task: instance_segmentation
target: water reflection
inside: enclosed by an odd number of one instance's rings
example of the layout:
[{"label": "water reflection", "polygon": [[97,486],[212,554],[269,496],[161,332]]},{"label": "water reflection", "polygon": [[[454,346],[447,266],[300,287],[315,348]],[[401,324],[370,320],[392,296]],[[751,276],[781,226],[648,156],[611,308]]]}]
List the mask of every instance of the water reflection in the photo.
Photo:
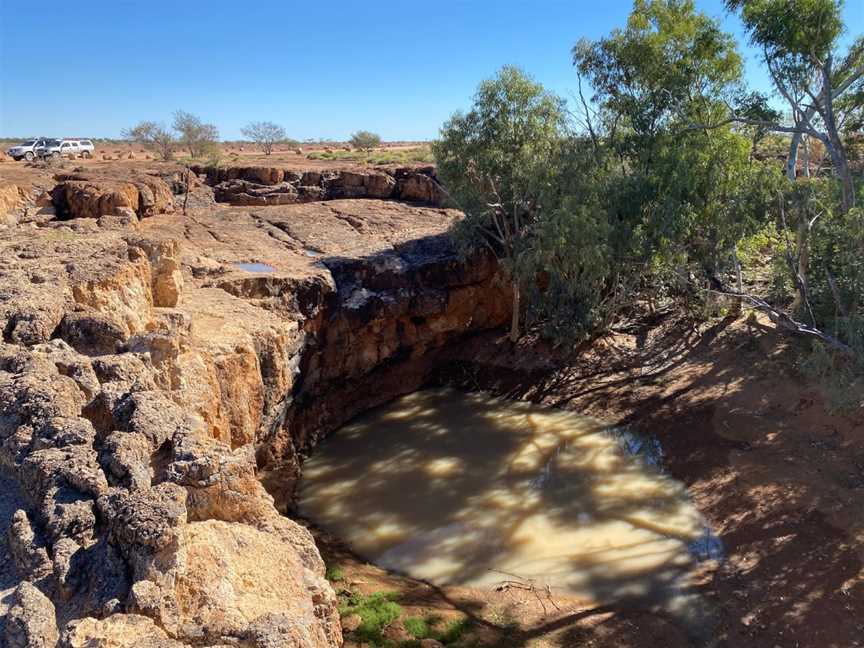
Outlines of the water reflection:
[{"label": "water reflection", "polygon": [[268,264],[260,262],[239,262],[234,264],[238,268],[245,271],[253,273],[271,273],[276,272],[276,268]]},{"label": "water reflection", "polygon": [[632,600],[658,606],[697,625],[703,623],[706,609],[690,590],[696,561],[722,557],[722,546],[688,498],[683,486],[661,471],[662,451],[656,440],[645,439],[627,430],[611,430],[594,419],[520,402],[503,401],[483,394],[466,394],[445,389],[416,392],[368,414],[342,429],[305,464],[299,495],[300,513],[344,539],[358,554],[381,566],[441,585],[493,586],[513,575],[603,604]]}]

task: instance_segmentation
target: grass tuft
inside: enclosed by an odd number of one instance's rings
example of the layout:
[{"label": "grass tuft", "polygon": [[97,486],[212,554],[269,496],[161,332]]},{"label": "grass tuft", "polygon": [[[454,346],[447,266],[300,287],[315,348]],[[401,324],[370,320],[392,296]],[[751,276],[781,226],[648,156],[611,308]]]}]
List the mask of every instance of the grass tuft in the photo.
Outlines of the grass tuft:
[{"label": "grass tuft", "polygon": [[354,633],[355,637],[361,641],[369,642],[378,645],[384,644],[383,630],[400,617],[402,609],[394,600],[399,596],[395,593],[377,592],[367,596],[352,593],[340,607],[340,613],[343,617],[355,614],[359,615],[363,621]]},{"label": "grass tuft", "polygon": [[325,577],[328,581],[332,582],[336,582],[343,581],[345,577],[344,571],[337,565],[327,565],[325,573]]}]

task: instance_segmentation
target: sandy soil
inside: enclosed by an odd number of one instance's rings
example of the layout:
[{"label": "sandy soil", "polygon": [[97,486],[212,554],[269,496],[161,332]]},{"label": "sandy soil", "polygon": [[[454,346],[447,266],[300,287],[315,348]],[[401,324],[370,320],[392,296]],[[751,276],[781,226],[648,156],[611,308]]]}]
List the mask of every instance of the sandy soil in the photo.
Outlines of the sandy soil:
[{"label": "sandy soil", "polygon": [[636,327],[595,342],[564,367],[552,362],[553,352],[536,341],[525,341],[514,349],[502,338],[482,337],[470,342],[445,377],[465,385],[576,410],[656,435],[664,446],[667,470],[686,485],[696,504],[725,543],[726,558],[721,564],[706,564],[698,589],[716,609],[716,624],[696,638],[665,616],[651,611],[613,606],[599,608],[586,601],[554,600],[560,610],[535,592],[511,588],[493,594],[456,588],[436,588],[385,573],[352,557],[337,540],[318,534],[327,560],[344,568],[347,582],[362,591],[399,591],[414,617],[432,612],[471,617],[487,644],[509,646],[679,647],[712,645],[733,648],[851,648],[864,645],[864,415],[829,414],[819,388],[798,375],[793,362],[801,349],[756,317],[717,321],[699,326],[672,320]]}]

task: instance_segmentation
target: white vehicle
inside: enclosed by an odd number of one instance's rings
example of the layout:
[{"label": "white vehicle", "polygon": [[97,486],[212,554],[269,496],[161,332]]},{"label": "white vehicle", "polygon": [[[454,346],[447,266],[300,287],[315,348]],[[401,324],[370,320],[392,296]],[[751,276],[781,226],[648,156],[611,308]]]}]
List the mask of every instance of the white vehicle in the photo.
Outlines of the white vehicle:
[{"label": "white vehicle", "polygon": [[10,148],[5,152],[16,161],[23,159],[29,162],[33,160],[38,154],[38,149],[42,148],[49,140],[45,138],[33,138],[27,140],[16,146]]},{"label": "white vehicle", "polygon": [[63,139],[59,140],[46,140],[44,145],[37,149],[36,154],[41,157],[66,157],[66,156],[90,158],[95,148],[91,141],[87,139]]}]

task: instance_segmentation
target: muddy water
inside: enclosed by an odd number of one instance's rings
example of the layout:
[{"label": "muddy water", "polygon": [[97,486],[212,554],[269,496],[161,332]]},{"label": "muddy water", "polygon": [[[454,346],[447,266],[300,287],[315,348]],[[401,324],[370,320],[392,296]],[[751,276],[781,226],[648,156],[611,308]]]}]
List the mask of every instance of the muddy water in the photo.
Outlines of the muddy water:
[{"label": "muddy water", "polygon": [[447,390],[420,391],[371,412],[340,430],[305,463],[299,496],[300,513],[344,540],[360,555],[377,565],[438,584],[493,587],[515,577],[602,604],[629,602],[665,610],[690,624],[705,625],[706,608],[690,588],[699,560],[720,558],[721,547],[689,500],[684,487],[659,469],[659,445],[628,433],[609,429],[594,419],[547,408]]}]

